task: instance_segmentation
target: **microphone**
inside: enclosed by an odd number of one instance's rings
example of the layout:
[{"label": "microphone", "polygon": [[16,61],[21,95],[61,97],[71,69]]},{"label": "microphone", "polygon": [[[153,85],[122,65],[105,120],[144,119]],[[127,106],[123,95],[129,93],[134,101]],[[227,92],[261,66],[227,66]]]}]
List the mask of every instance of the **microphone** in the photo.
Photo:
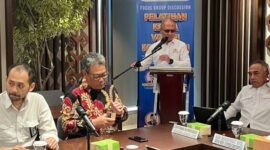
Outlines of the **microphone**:
[{"label": "microphone", "polygon": [[74,95],[73,93],[69,93],[67,94],[63,97],[68,97],[73,104],[74,102],[75,104],[76,100],[78,100],[80,105],[81,105],[81,97],[78,95]]},{"label": "microphone", "polygon": [[161,48],[161,47],[164,43],[168,41],[168,37],[163,37],[161,40],[155,47],[152,51],[152,53],[154,53]]},{"label": "microphone", "polygon": [[75,103],[76,99],[77,101],[77,96],[72,93],[68,93],[63,97],[65,98],[69,98],[72,103]]},{"label": "microphone", "polygon": [[[164,43],[168,41],[168,37],[163,37],[160,42],[156,45],[152,51],[152,54],[159,50],[160,48],[161,50],[161,47]],[[143,60],[139,61],[138,61],[134,64],[134,68],[135,66],[137,68],[143,66],[141,65],[141,61],[143,61]]]},{"label": "microphone", "polygon": [[159,50],[161,49],[162,44],[163,44],[168,41],[168,37],[163,37],[161,40],[155,47],[152,51],[152,53],[145,57],[140,61],[138,61],[133,65],[135,66],[131,66],[115,77],[113,77],[113,80],[117,79],[119,77],[128,71],[132,68],[138,68],[142,66],[141,63],[141,62],[155,53]]},{"label": "microphone", "polygon": [[84,109],[82,106],[78,106],[76,109],[77,113],[82,117],[87,127],[87,128],[91,129],[94,133],[97,138],[99,135],[96,130],[93,124],[89,118],[88,118]]},{"label": "microphone", "polygon": [[229,101],[225,101],[212,115],[208,118],[207,123],[209,123],[213,121],[220,113],[224,111],[230,106],[230,102]]},{"label": "microphone", "polygon": [[135,67],[137,68],[142,66],[140,61],[137,61],[134,66]]}]

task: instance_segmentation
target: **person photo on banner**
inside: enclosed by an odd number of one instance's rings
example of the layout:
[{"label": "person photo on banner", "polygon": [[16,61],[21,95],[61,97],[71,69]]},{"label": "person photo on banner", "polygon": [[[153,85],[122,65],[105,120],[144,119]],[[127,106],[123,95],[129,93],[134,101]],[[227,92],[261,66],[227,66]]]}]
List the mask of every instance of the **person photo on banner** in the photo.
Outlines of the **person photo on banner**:
[{"label": "person photo on banner", "polygon": [[[147,51],[146,50],[145,57],[148,57],[147,58],[140,62],[135,62],[130,65],[130,67],[137,69],[137,67],[139,71],[143,71],[147,69],[151,66],[164,67],[191,67],[189,52],[187,45],[187,44],[180,40],[176,39],[177,25],[175,21],[173,19],[169,18],[164,18],[166,19],[162,20],[160,31],[162,38],[163,39],[167,38],[167,41],[163,44],[162,44],[160,49],[156,52],[154,53],[153,51],[158,44],[160,44],[161,40],[158,41],[151,45]],[[154,77],[153,88],[153,92],[156,94],[160,93],[159,92],[159,87],[157,83],[157,79],[158,78]],[[155,102],[156,104],[156,99]]]}]

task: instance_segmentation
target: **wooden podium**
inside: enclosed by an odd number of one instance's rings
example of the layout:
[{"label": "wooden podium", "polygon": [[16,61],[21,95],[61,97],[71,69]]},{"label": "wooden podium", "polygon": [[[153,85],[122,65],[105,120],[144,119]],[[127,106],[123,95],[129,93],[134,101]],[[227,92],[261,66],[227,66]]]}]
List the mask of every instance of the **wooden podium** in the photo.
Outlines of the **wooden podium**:
[{"label": "wooden podium", "polygon": [[191,75],[192,73],[192,68],[190,67],[177,68],[161,67],[150,67],[149,69],[150,73],[157,76],[157,80],[159,84],[160,88],[159,101],[159,107],[160,123],[167,123],[170,121],[174,121],[179,122],[178,112],[185,109],[183,97],[183,85],[184,75]]}]

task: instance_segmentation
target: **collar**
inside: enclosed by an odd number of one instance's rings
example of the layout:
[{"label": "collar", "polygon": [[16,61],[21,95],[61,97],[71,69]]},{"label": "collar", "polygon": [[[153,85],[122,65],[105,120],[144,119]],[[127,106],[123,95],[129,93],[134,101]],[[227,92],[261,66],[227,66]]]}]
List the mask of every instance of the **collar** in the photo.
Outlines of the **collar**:
[{"label": "collar", "polygon": [[[270,88],[270,81],[268,81],[261,86],[257,88],[254,89],[258,89],[265,86],[265,87]],[[252,84],[248,85],[250,89],[253,88],[255,88],[251,85]]]},{"label": "collar", "polygon": [[12,104],[11,100],[8,95],[6,90],[4,93],[4,105],[6,109],[7,109],[12,106]]},{"label": "collar", "polygon": [[175,44],[176,40],[177,39],[173,39],[173,40],[165,44],[168,45]]},{"label": "collar", "polygon": [[[12,104],[10,97],[9,98],[8,94],[6,90],[4,93],[4,105],[6,109],[11,108],[9,107],[14,107],[15,108]],[[25,99],[20,110],[21,110],[21,111],[25,109],[25,107],[28,103],[29,101],[28,94],[27,94]]]},{"label": "collar", "polygon": [[268,81],[264,84],[269,88],[270,88],[270,81]]}]

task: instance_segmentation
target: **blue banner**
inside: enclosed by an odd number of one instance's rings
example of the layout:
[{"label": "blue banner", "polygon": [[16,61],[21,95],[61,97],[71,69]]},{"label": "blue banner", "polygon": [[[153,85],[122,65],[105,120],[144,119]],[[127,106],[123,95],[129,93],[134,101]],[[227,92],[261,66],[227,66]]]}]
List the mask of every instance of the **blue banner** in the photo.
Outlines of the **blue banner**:
[{"label": "blue banner", "polygon": [[[191,62],[193,67],[194,61],[194,46],[193,42],[194,38],[194,0],[137,0],[137,32],[138,30],[137,38],[138,36],[137,45],[137,56],[138,60],[142,60],[145,54],[145,52],[149,47],[152,44],[160,39],[161,39],[160,29],[161,21],[165,18],[170,18],[176,21],[178,30],[177,34],[177,38],[184,42],[188,45]],[[138,78],[139,82],[139,86],[138,97],[139,97],[138,104],[138,127],[143,127],[145,124],[145,117],[149,112],[153,112],[154,98],[153,90],[152,77],[148,71],[140,72]],[[188,106],[191,116],[193,113],[191,112],[194,101],[193,86],[193,79],[191,79],[190,83],[189,102],[187,108]]]}]

